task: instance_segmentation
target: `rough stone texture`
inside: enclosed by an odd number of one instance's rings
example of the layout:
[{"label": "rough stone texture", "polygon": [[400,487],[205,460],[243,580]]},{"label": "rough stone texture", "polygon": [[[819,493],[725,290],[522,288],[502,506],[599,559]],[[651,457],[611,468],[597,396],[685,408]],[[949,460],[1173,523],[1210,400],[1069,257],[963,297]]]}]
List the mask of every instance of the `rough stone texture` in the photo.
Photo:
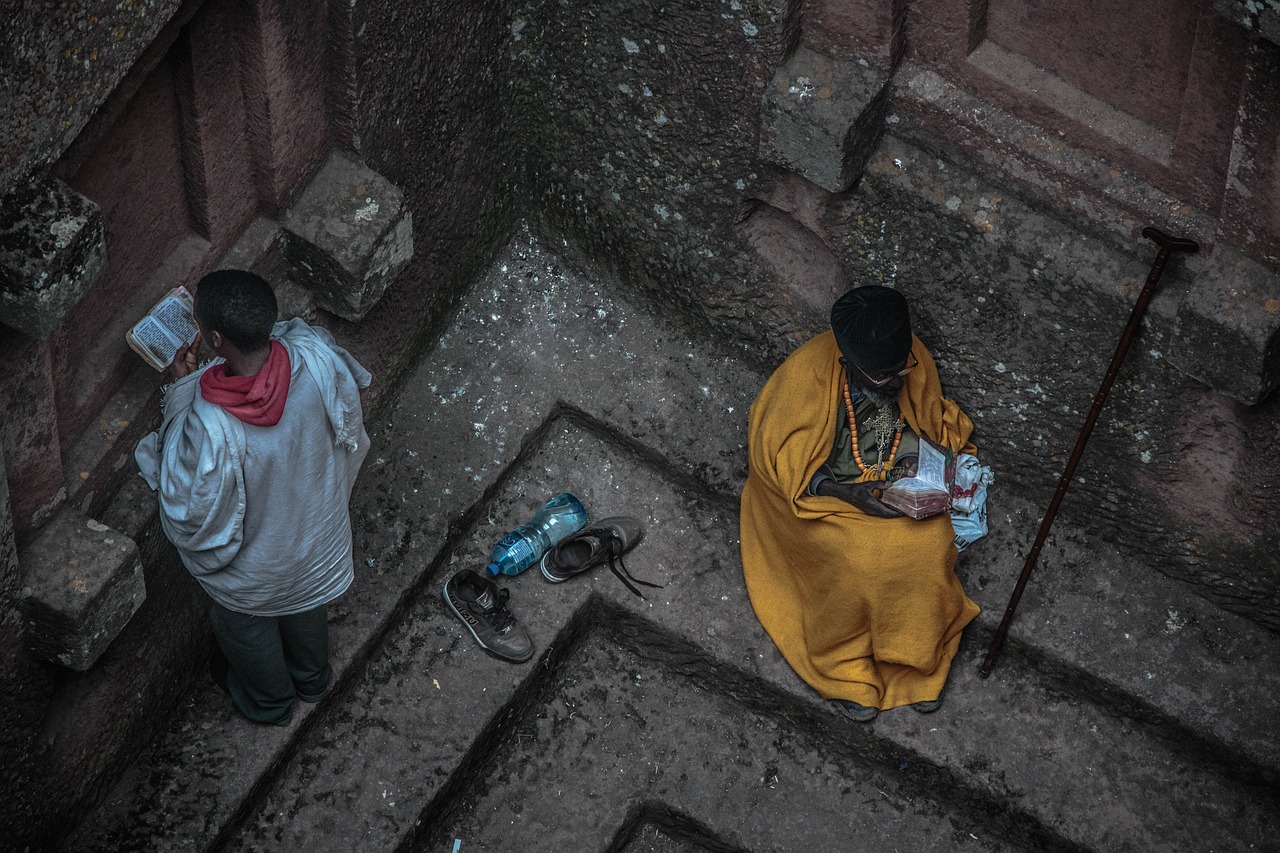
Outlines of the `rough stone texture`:
[{"label": "rough stone texture", "polygon": [[854,59],[838,60],[801,46],[776,72],[763,98],[760,154],[763,159],[780,165],[833,192],[846,191],[859,176],[882,131],[888,111],[889,73]]},{"label": "rough stone texture", "polygon": [[9,329],[0,329],[0,360],[9,367],[0,377],[0,399],[23,403],[0,407],[0,449],[5,457],[10,498],[9,515],[20,544],[57,509],[66,495],[62,474],[54,390],[56,386],[53,376],[48,342],[39,342]]},{"label": "rough stone texture", "polygon": [[330,140],[324,100],[327,92],[326,59],[326,26],[328,3],[295,3],[284,0],[254,0],[244,6],[241,24],[249,35],[242,43],[246,121],[245,128],[252,149],[253,171],[258,199],[267,213],[279,216],[321,161]]},{"label": "rough stone texture", "polygon": [[1213,6],[1221,15],[1245,28],[1255,31],[1273,44],[1280,45],[1280,5],[1271,0],[1213,0]]},{"label": "rough stone texture", "polygon": [[908,4],[902,0],[887,3],[876,0],[811,0],[804,4],[804,43],[823,48],[833,47],[856,50],[876,66],[887,69],[897,65],[905,48],[905,30],[902,26]]},{"label": "rough stone texture", "polygon": [[[323,317],[375,369],[384,401],[411,372],[521,212],[576,266],[606,270],[618,288],[663,309],[654,340],[683,314],[729,343],[744,337],[752,365],[765,367],[822,323],[824,288],[844,268],[855,278],[901,283],[931,339],[946,342],[952,387],[983,414],[983,449],[998,459],[1013,533],[989,543],[1000,556],[989,573],[972,564],[988,612],[999,607],[1101,372],[1151,257],[1123,225],[1190,223],[1207,247],[1236,238],[1178,197],[1084,157],[1063,157],[1070,180],[1053,177],[1056,145],[1088,149],[1050,127],[1026,134],[1026,156],[1002,145],[1003,123],[984,124],[989,102],[965,101],[975,114],[936,110],[955,138],[901,110],[891,132],[929,146],[932,156],[887,137],[849,198],[802,191],[758,161],[759,110],[766,82],[794,44],[800,4],[726,2],[699,7],[523,0],[515,5],[365,1],[328,8],[349,41],[327,83],[342,96],[336,137],[402,190],[417,223],[414,260],[359,325]],[[961,770],[928,790],[988,786],[977,806],[990,815],[1083,755],[1106,757],[1101,785],[1064,772],[1059,803],[1017,800],[1003,829],[1038,828],[1029,849],[1078,850],[1099,837],[1073,835],[1078,802],[1104,802],[1155,767],[1214,780],[1205,803],[1239,802],[1220,770],[1240,756],[1246,779],[1259,779],[1251,744],[1266,743],[1222,707],[1269,708],[1266,689],[1241,686],[1256,671],[1267,673],[1268,635],[1205,599],[1275,627],[1276,470],[1251,462],[1280,454],[1275,395],[1247,409],[1180,377],[1168,341],[1180,298],[1200,269],[1189,263],[1170,269],[1065,506],[1024,624],[1052,624],[1048,648],[1016,637],[1011,649],[1052,675],[1048,683],[1019,673],[991,702],[964,703],[956,727],[909,734],[948,742],[935,750],[901,740],[872,754]],[[392,839],[420,818],[442,837],[481,799],[452,795],[475,766],[501,766],[502,757],[474,733],[512,694],[450,697],[452,715],[421,716],[438,692],[415,663],[441,661],[433,636],[450,643],[441,684],[476,683],[480,658],[442,615],[392,649],[367,686],[362,667],[424,588],[427,608],[454,550],[478,548],[537,501],[530,496],[587,467],[597,486],[610,475],[644,485],[624,498],[635,507],[676,494],[618,460],[665,458],[680,479],[692,471],[732,493],[742,458],[734,436],[711,436],[711,416],[652,453],[681,411],[715,395],[717,379],[736,364],[696,349],[688,398],[617,386],[645,360],[615,362],[591,383],[612,392],[617,417],[574,421],[634,441],[558,444],[530,468],[505,466],[524,444],[532,455],[565,421],[519,410],[525,395],[491,393],[533,369],[527,360],[475,362],[452,419],[403,415],[420,426],[380,470],[361,525],[368,532],[365,583],[386,576],[377,593],[336,614],[352,690],[370,690],[368,704],[321,712],[299,742],[277,732],[240,733],[220,695],[199,686],[152,761],[132,771],[153,787],[116,824],[145,846],[223,845],[237,830],[257,838],[310,829],[304,820],[287,827],[272,804],[239,824],[222,822],[255,786],[287,778],[269,801],[357,817],[334,830],[357,835],[368,825]],[[43,841],[70,825],[173,709],[207,642],[196,593],[171,556],[145,565],[152,595],[93,671],[54,683],[37,668],[4,670],[6,696],[17,695],[18,738],[49,737],[5,764],[5,778],[33,780],[0,819]],[[707,557],[702,592],[673,624],[704,625],[723,595],[733,513],[700,506],[679,527]],[[992,762],[973,748],[1000,735],[967,722],[1010,710],[1026,730],[1067,732],[1042,763]],[[817,3],[832,27],[848,9],[871,15],[869,62],[883,68],[920,33],[892,18],[912,4]],[[1244,190],[1264,198],[1268,137],[1261,119],[1231,153]],[[564,602],[522,586],[518,592],[542,642],[564,625]],[[737,597],[732,615],[706,626],[730,638],[715,668],[725,672],[745,647],[728,629],[753,625]],[[1060,600],[1100,621],[1101,649],[1076,656],[1082,628],[1054,608]],[[489,311],[473,312],[462,352],[489,347]],[[611,295],[573,302],[584,323],[607,326]],[[1192,744],[1192,759],[1146,738],[1151,719]],[[451,778],[445,764],[398,757],[471,752],[476,760]],[[614,344],[583,338],[572,351],[574,366],[597,362]],[[764,203],[771,247],[737,220]],[[1222,740],[1199,722],[1228,719],[1226,761],[1203,760]],[[166,814],[153,806],[170,785],[194,796]],[[764,374],[745,371],[733,405],[740,413]],[[810,291],[797,291],[807,251],[823,256]],[[411,786],[448,788],[439,799],[389,796]],[[294,779],[336,778],[344,789],[310,789]],[[1129,812],[1118,823],[1148,831],[1149,815]],[[663,566],[691,552],[677,535]],[[1059,202],[1075,206],[1072,221],[1046,215]],[[1096,724],[1116,750],[1092,752]],[[479,417],[469,406],[482,393],[495,414]],[[1195,801],[1194,783],[1177,781],[1178,801]],[[1250,826],[1227,818],[1220,822],[1241,840]],[[1150,661],[1192,665],[1168,677]],[[579,399],[577,383],[555,386],[563,400]],[[529,310],[527,278],[511,311]],[[490,663],[486,672],[516,682],[509,668]],[[607,663],[588,658],[605,690]],[[1091,690],[1119,700],[1096,710]],[[547,383],[578,375],[560,366]],[[973,173],[954,169],[967,150]],[[381,786],[393,771],[403,787]]]},{"label": "rough stone texture", "polygon": [[799,37],[799,4],[761,0],[673,6],[648,2],[622,7],[585,0],[565,4],[523,3],[512,9],[510,105],[523,142],[522,175],[531,196],[536,231],[561,238],[568,262],[595,269],[670,310],[693,316],[719,332],[774,342],[784,348],[802,338],[800,312],[787,305],[776,275],[758,256],[743,252],[743,239],[733,227],[748,205],[771,195],[771,170],[759,161],[760,105],[768,80]]},{"label": "rough stone texture", "polygon": [[285,261],[291,278],[314,293],[317,306],[350,320],[361,320],[413,256],[412,214],[404,207],[402,194],[394,185],[363,164],[335,150],[283,217]]},{"label": "rough stone texture", "polygon": [[503,94],[511,75],[504,51],[510,27],[504,10],[491,3],[459,4],[442,0],[409,4],[394,0],[370,0],[341,11],[344,29],[352,35],[353,43],[341,53],[355,69],[338,70],[334,85],[349,98],[341,104],[353,126],[342,131],[358,140],[363,161],[403,192],[405,208],[414,214],[413,257],[403,272],[358,325],[334,317],[329,324],[374,373],[377,389],[394,390],[441,330],[460,297],[512,230],[512,212],[524,204],[513,177],[518,162],[519,136],[507,133]]},{"label": "rough stone texture", "polygon": [[64,508],[20,554],[27,641],[33,655],[83,673],[90,668],[141,606],[146,594],[138,547],[129,537],[72,509]]},{"label": "rough stone texture", "polygon": [[[355,45],[348,48],[356,94],[347,106],[366,160],[403,190],[406,208],[426,212],[416,224],[415,254],[406,270],[359,325],[323,314],[319,318],[376,373],[376,384],[366,399],[371,411],[390,398],[455,307],[458,298],[510,231],[511,212],[521,201],[513,190],[514,146],[501,134],[505,17],[491,4],[375,2],[338,5]],[[66,377],[104,366],[78,347],[74,335],[62,349],[69,363],[53,367],[71,414],[84,407],[84,417],[65,439],[68,480],[75,485],[72,505],[138,541],[149,591],[141,609],[91,670],[82,674],[31,659],[23,649],[18,618],[0,625],[0,683],[6,699],[1,727],[5,789],[20,794],[0,801],[0,825],[21,830],[9,843],[47,850],[97,800],[154,732],[169,719],[194,673],[202,672],[208,643],[207,599],[181,567],[155,521],[155,499],[132,474],[131,444],[156,416],[156,399],[144,395],[133,409],[116,405],[116,397],[133,393],[132,379],[96,398],[73,385]],[[287,283],[273,225],[247,227],[234,252],[216,263],[254,268],[286,292],[282,302],[298,313],[315,315],[308,293]],[[215,216],[224,192],[236,187],[234,162],[202,162],[209,216],[204,225],[214,237],[234,230],[234,211]],[[192,18],[192,50],[217,42],[217,17],[228,11],[209,1]],[[124,242],[125,262],[145,266],[168,249],[161,239]],[[198,275],[225,247],[204,245],[205,256],[181,270],[162,266],[158,277]],[[132,79],[103,127],[125,118],[132,91],[148,91],[144,79]],[[204,140],[223,139],[235,124],[229,112],[227,125],[199,125]],[[40,478],[23,481],[60,490],[62,477],[50,463]],[[218,69],[200,65],[190,83],[199,107],[201,87]],[[157,206],[172,196],[138,192],[120,202]],[[133,321],[135,313],[110,294],[111,321]],[[146,78],[168,52],[172,35],[138,77]],[[138,367],[121,342],[114,340],[124,370]],[[86,321],[85,328],[106,340],[100,316]],[[68,158],[68,169],[88,162],[89,149]],[[43,424],[42,445],[55,449],[58,442]],[[187,214],[177,214],[161,224],[187,226]],[[236,86],[222,85],[204,93],[227,96]],[[311,7],[296,4],[281,15],[306,14]],[[4,602],[17,614],[16,592]],[[191,259],[185,243],[179,246],[179,258]],[[158,375],[142,375],[159,389]]]},{"label": "rough stone texture", "polygon": [[0,113],[0,196],[6,195],[16,183],[56,159],[72,141],[181,6],[180,0],[144,0],[127,4],[100,0],[42,0],[7,7],[5,28],[0,33],[0,86],[5,92],[4,111]]},{"label": "rough stone texture", "polygon": [[[332,612],[335,688],[320,706],[299,705],[290,729],[248,726],[236,718],[226,698],[201,677],[177,717],[65,849],[448,849],[545,850],[627,848],[638,825],[658,826],[674,843],[657,849],[845,849],[851,821],[874,848],[1052,851],[1182,849],[1185,839],[1214,837],[1217,849],[1263,849],[1280,826],[1270,805],[1280,770],[1275,709],[1277,634],[1220,609],[1152,564],[1061,518],[993,678],[980,681],[975,670],[1038,522],[1039,500],[1001,460],[989,538],[964,554],[958,573],[984,611],[962,648],[943,710],[926,717],[901,708],[861,727],[837,715],[790,672],[750,611],[737,556],[736,497],[745,473],[746,409],[765,376],[678,319],[649,313],[607,289],[573,275],[538,242],[521,237],[493,264],[387,417],[372,425],[374,445],[353,499],[360,577]],[[603,569],[557,586],[532,573],[502,580],[539,656],[516,667],[484,655],[440,601],[440,587],[454,570],[479,566],[492,542],[554,492],[568,488],[598,517],[623,512],[641,518],[647,536],[626,560],[635,575],[667,585],[640,601]],[[985,399],[971,381],[972,340],[935,344],[961,403],[978,415],[984,447],[1002,445],[1001,400]],[[922,327],[934,335],[940,308],[927,313]]]},{"label": "rough stone texture", "polygon": [[6,769],[19,783],[7,788],[20,794],[0,801],[0,824],[21,829],[9,837],[14,848],[55,849],[58,841],[106,791],[133,760],[140,744],[147,743],[174,713],[194,674],[204,670],[209,640],[207,598],[182,567],[159,527],[155,497],[135,476],[100,517],[104,524],[136,541],[146,577],[147,596],[142,606],[89,671],[81,673],[32,659],[15,633],[16,646],[0,645],[10,665],[2,671],[6,687],[5,719],[14,722],[13,730],[5,727]]},{"label": "rough stone texture", "polygon": [[0,201],[0,322],[41,341],[64,320],[104,270],[106,263],[103,216],[97,205],[54,178],[22,182]]},{"label": "rough stone texture", "polygon": [[[1199,364],[1191,372],[1223,393],[1248,404],[1263,400],[1280,382],[1280,375],[1271,367],[1271,341],[1278,324],[1275,305],[1269,301],[1280,289],[1280,271],[1268,265],[1241,259],[1228,243],[1215,253],[1213,242],[1218,231],[1215,221],[1140,181],[1130,180],[1115,170],[1102,171],[1096,158],[1058,142],[1045,149],[1041,131],[994,110],[979,108],[976,102],[930,71],[907,69],[907,86],[895,100],[895,108],[908,116],[937,108],[954,116],[956,129],[973,114],[985,134],[998,135],[1004,148],[973,148],[961,141],[958,150],[976,158],[982,168],[1000,159],[1018,161],[1019,181],[1054,199],[1073,198],[1074,213],[1086,216],[1090,229],[1110,228],[1118,235],[1133,236],[1136,223],[1154,222],[1169,233],[1192,237],[1201,243],[1202,255],[1188,264],[1206,279],[1203,286],[1176,293],[1187,315],[1179,343],[1179,364]],[[905,134],[933,151],[939,151],[938,141],[916,127]],[[972,221],[975,228],[989,229],[994,218],[979,210]],[[1196,318],[1210,317],[1215,332],[1192,332]],[[1214,306],[1230,306],[1227,318],[1217,317],[1211,304],[1197,305],[1206,296]],[[1155,211],[1163,209],[1175,214],[1167,223]],[[1225,352],[1243,354],[1224,360]],[[1224,290],[1221,297],[1207,295]]]},{"label": "rough stone texture", "polygon": [[1216,390],[1247,405],[1259,403],[1280,383],[1280,273],[1232,250],[1220,250],[1196,277],[1181,302],[1170,348],[1170,357],[1181,370]]},{"label": "rough stone texture", "polygon": [[1269,263],[1280,264],[1280,191],[1267,192],[1266,188],[1280,188],[1280,109],[1275,108],[1280,102],[1280,46],[1263,40],[1250,45],[1246,88],[1240,102],[1235,136],[1222,206],[1220,226],[1225,236]]},{"label": "rough stone texture", "polygon": [[[252,149],[247,128],[249,111],[245,101],[246,64],[240,45],[244,26],[237,13],[250,5],[215,1],[205,2],[186,30],[186,39],[174,51],[182,59],[172,64],[178,69],[174,87],[179,117],[185,131],[184,182],[194,228],[217,246],[233,244],[245,224],[259,212],[259,197]],[[314,159],[306,164],[308,169],[314,168]]]}]

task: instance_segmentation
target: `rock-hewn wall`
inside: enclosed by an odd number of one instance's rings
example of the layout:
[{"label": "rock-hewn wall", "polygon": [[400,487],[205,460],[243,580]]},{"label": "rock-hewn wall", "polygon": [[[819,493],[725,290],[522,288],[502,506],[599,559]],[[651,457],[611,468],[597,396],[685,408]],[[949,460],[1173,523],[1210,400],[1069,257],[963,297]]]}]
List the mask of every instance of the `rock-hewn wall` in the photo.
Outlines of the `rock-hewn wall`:
[{"label": "rock-hewn wall", "polygon": [[[978,418],[980,446],[1000,473],[992,510],[998,514],[1000,488],[1049,497],[1154,251],[1099,221],[1166,203],[1167,194],[1132,201],[1127,182],[1105,189],[1125,201],[1093,217],[1087,205],[1068,208],[980,156],[982,124],[944,109],[969,96],[938,83],[939,103],[915,95],[914,110],[894,110],[894,96],[913,97],[890,73],[912,58],[906,14],[889,14],[883,4],[777,0],[711,0],[694,4],[545,0],[472,3],[332,0],[326,8],[330,54],[307,78],[324,81],[330,137],[401,189],[414,223],[414,259],[360,322],[324,319],[377,374],[376,405],[424,353],[474,276],[523,218],[566,258],[716,335],[736,340],[760,364],[774,363],[824,324],[829,302],[849,283],[892,282],[912,299],[919,331],[938,351],[948,388]],[[1184,258],[1171,266],[1062,511],[1146,562],[1201,586],[1207,596],[1280,629],[1277,516],[1278,397],[1247,408],[1193,381],[1172,366],[1186,345],[1173,332],[1179,302],[1206,261]],[[53,841],[95,797],[200,670],[207,641],[199,592],[177,567],[135,485],[96,505],[104,522],[141,542],[149,594],[141,612],[88,674],[74,675],[27,658],[22,652],[12,515],[0,511],[0,682],[9,698],[3,725],[6,796],[0,825],[26,827],[15,843]],[[5,143],[0,197],[18,171],[58,158],[113,86],[131,86],[129,69],[160,31],[192,17],[201,3],[91,7],[62,35],[32,18],[4,35],[22,48],[0,72],[17,83],[20,137]],[[761,153],[762,104],[776,72],[804,40],[852,79],[862,74],[878,122],[845,148],[871,159],[853,188],[825,189]],[[1251,158],[1231,165],[1240,179],[1271,181],[1268,134],[1280,109],[1260,87],[1248,100]],[[821,99],[845,83],[805,79],[783,93]],[[1275,45],[1252,43],[1253,66],[1271,68]],[[25,516],[40,515],[47,495],[12,500]],[[39,112],[37,95],[66,89],[72,96]],[[1053,140],[1052,126],[1027,137]],[[916,66],[912,80],[937,78]],[[1101,166],[1091,184],[1109,183]],[[30,440],[51,444],[47,429]],[[48,49],[61,38],[68,54]]]},{"label": "rock-hewn wall", "polygon": [[559,236],[560,249],[616,278],[620,285],[715,327],[762,339],[800,340],[798,316],[789,304],[791,298],[745,246],[735,227],[771,185],[770,168],[757,157],[761,96],[774,68],[794,45],[799,33],[798,4],[771,0],[732,0],[692,4],[644,2],[621,5],[577,0],[515,3],[510,26],[512,128],[526,144],[520,159],[538,228]]},{"label": "rock-hewn wall", "polygon": [[[721,2],[677,7],[646,2],[622,8],[585,1],[516,4],[511,24],[512,102],[527,146],[521,161],[539,225],[572,260],[597,271],[775,362],[800,339],[824,327],[826,306],[847,283],[885,282],[900,286],[915,303],[922,333],[942,352],[951,391],[979,417],[980,439],[1006,487],[1043,494],[1047,505],[1156,251],[1135,235],[1147,223],[1170,228],[1169,196],[1117,171],[1104,191],[1124,202],[1091,220],[1090,204],[1062,205],[1057,193],[1074,178],[1050,185],[1020,182],[965,146],[951,147],[936,115],[918,112],[908,80],[894,83],[880,141],[860,182],[845,192],[831,192],[766,161],[759,151],[764,87],[793,44],[796,10],[782,3]],[[1203,210],[1194,225],[1219,239],[1212,252],[1174,260],[1112,395],[1063,511],[1168,573],[1199,585],[1206,596],[1280,629],[1280,570],[1272,558],[1279,518],[1269,499],[1277,486],[1275,395],[1250,408],[1200,385],[1178,368],[1207,379],[1219,362],[1218,386],[1233,392],[1231,347],[1197,337],[1195,282],[1205,291],[1231,250]],[[886,18],[865,61],[856,54],[827,53],[846,67],[894,67],[896,50],[910,62],[910,30],[900,45],[908,17]],[[1280,291],[1263,258],[1256,266],[1261,284],[1239,280],[1235,310],[1268,319],[1267,287]],[[830,81],[815,77],[794,82],[795,97],[831,98]],[[975,147],[980,140],[967,109],[948,127]],[[1269,358],[1265,331],[1256,339],[1259,358]],[[1095,162],[1093,180],[1106,183],[1106,167]],[[1000,110],[973,99],[972,108],[996,115]],[[1048,126],[1034,131],[1043,140],[1058,133]],[[895,110],[897,96],[912,103],[912,110]],[[1253,376],[1266,390],[1269,367]]]},{"label": "rock-hewn wall", "polygon": [[[300,127],[312,149],[317,135],[327,134],[398,187],[414,220],[413,261],[358,324],[328,316],[321,318],[376,374],[369,407],[390,399],[400,378],[426,349],[474,275],[511,233],[519,203],[513,178],[514,159],[502,133],[506,18],[495,4],[375,2],[328,4],[329,54],[308,64],[308,77],[324,81],[328,127]],[[205,596],[182,569],[156,524],[153,495],[134,477],[118,493],[94,496],[92,516],[140,543],[148,595],[139,612],[88,672],[76,673],[30,658],[23,645],[20,578],[7,499],[0,502],[0,580],[0,681],[6,696],[1,747],[6,795],[0,813],[10,845],[49,849],[102,794],[141,744],[147,742],[194,679],[204,679],[208,634]],[[99,103],[128,71],[127,61],[120,71],[93,65],[88,83],[75,74],[55,79],[22,66],[4,70],[43,92],[68,90]],[[54,160],[76,135],[55,133],[48,116],[27,103],[21,121],[44,134],[29,149],[35,162]],[[117,30],[97,29],[69,47],[79,58]],[[190,3],[175,14],[173,27],[203,12],[218,13],[213,4]],[[6,37],[35,44],[49,26],[30,24],[30,32],[6,31]],[[271,30],[289,45],[314,44],[313,34]],[[34,515],[43,496],[32,492],[16,502],[26,517]],[[270,184],[267,201],[287,199],[289,188]],[[17,350],[47,357],[47,347],[15,344]],[[63,471],[49,470],[50,494],[59,488]],[[147,37],[140,36],[131,58],[147,53]],[[152,420],[147,410],[132,414],[141,426]],[[116,56],[100,44],[97,59]],[[226,223],[203,223],[221,235]],[[149,34],[166,28],[157,17]],[[219,35],[207,29],[200,34],[206,41]],[[37,356],[27,370],[43,369]],[[211,193],[226,184],[214,180]]]}]

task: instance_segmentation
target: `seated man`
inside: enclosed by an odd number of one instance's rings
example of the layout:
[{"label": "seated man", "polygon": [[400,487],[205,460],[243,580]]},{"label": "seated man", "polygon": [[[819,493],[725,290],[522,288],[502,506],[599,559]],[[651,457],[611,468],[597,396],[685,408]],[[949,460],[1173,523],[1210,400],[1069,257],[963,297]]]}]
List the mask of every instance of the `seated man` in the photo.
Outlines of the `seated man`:
[{"label": "seated man", "polygon": [[[370,384],[370,374],[325,331],[297,319],[276,324],[277,302],[268,283],[253,273],[225,270],[206,275],[196,288],[194,310],[199,334],[192,346],[180,349],[170,370],[175,379],[163,400],[161,429],[145,437],[134,452],[144,478],[159,494],[161,526],[186,567],[212,599],[210,612],[215,641],[214,674],[243,715],[256,722],[288,725],[295,697],[314,703],[324,695],[332,674],[328,656],[327,606],[353,583],[352,530],[348,507],[352,486],[370,444],[363,423],[359,389]],[[195,358],[202,339],[219,358],[199,369]]]},{"label": "seated man", "polygon": [[973,424],[955,403],[943,397],[934,360],[912,332],[906,300],[895,289],[870,285],[851,290],[835,301],[831,330],[805,343],[773,373],[749,411],[749,475],[741,500],[741,549],[747,588],[757,616],[793,669],[846,715],[865,722],[881,711],[908,704],[925,713],[936,709],[964,627],[979,613],[978,606],[968,599],[952,569],[957,556],[950,517],[945,513],[916,521],[878,501],[878,490],[895,466],[913,468],[920,435],[954,451],[975,452],[969,440]]}]

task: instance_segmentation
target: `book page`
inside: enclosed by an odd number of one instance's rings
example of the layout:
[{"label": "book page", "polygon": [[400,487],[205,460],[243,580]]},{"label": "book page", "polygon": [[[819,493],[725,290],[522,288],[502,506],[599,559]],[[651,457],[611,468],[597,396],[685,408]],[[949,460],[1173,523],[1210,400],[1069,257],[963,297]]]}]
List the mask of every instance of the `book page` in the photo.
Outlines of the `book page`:
[{"label": "book page", "polygon": [[163,299],[152,310],[151,315],[176,339],[185,344],[192,343],[198,331],[191,310],[180,297],[174,296]]},{"label": "book page", "polygon": [[163,371],[173,361],[179,347],[193,342],[199,331],[193,316],[193,300],[184,287],[179,286],[168,293],[126,334],[126,340],[133,349],[157,370]]},{"label": "book page", "polygon": [[950,507],[951,501],[949,481],[949,459],[947,454],[926,439],[920,441],[917,472],[914,477],[897,480],[888,485],[881,494],[881,501],[913,518],[923,518],[944,512]]},{"label": "book page", "polygon": [[159,364],[166,366],[172,362],[177,351],[182,342],[168,332],[163,325],[149,314],[135,325],[132,331],[133,341],[146,349],[154,358],[153,364]]},{"label": "book page", "polygon": [[947,480],[947,460],[944,454],[927,441],[920,441],[918,464],[915,479],[922,480],[927,487],[945,491],[949,491]]}]

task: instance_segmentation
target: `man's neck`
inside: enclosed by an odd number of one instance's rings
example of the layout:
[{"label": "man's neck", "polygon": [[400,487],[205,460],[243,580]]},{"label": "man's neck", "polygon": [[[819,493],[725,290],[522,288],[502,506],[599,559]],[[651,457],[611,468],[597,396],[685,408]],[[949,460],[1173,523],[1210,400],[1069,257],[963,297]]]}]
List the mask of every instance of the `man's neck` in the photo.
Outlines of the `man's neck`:
[{"label": "man's neck", "polygon": [[262,368],[269,358],[272,349],[268,346],[258,351],[250,353],[243,353],[233,349],[224,355],[227,374],[231,376],[255,376]]}]

